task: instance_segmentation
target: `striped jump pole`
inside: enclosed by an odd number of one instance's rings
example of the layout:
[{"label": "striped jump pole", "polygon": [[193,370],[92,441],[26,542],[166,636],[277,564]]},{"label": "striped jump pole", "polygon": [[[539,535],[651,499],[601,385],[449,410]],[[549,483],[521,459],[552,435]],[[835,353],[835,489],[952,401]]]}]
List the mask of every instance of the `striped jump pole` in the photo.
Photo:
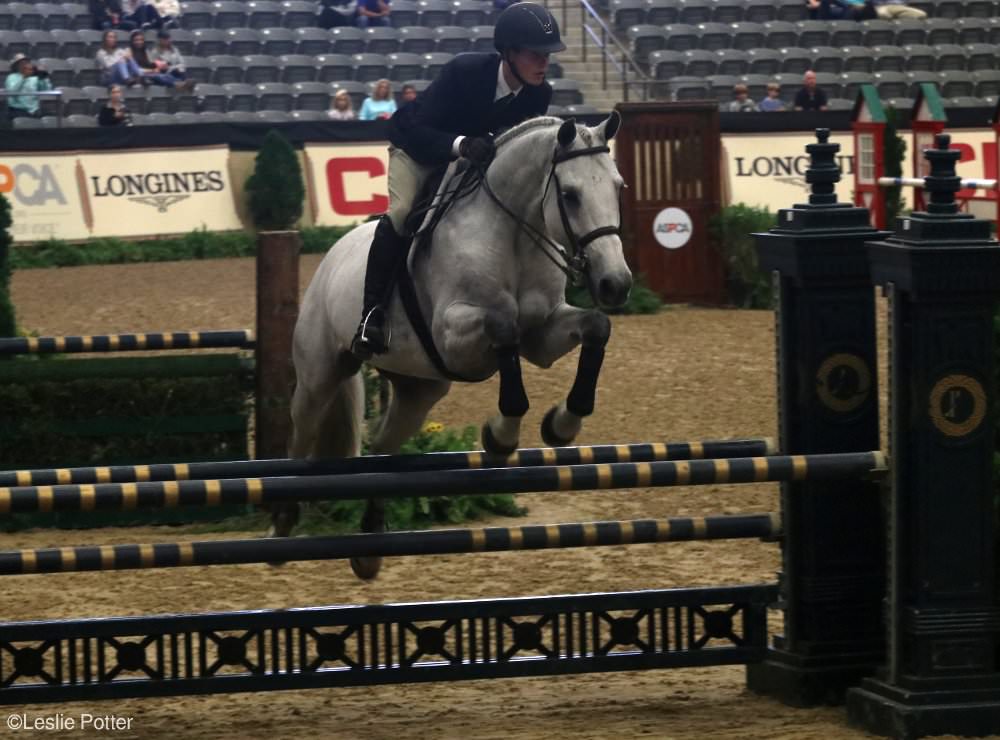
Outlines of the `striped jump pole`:
[{"label": "striped jump pole", "polygon": [[371,473],[352,476],[311,476],[109,484],[81,484],[0,488],[0,514],[76,510],[88,511],[240,504],[266,505],[294,501],[345,500],[372,498],[397,498],[428,495],[445,496],[502,493],[528,493],[780,481],[854,479],[885,473],[889,467],[882,452],[781,456],[725,459],[432,471],[409,473]]},{"label": "striped jump pole", "polygon": [[386,472],[409,472],[496,467],[531,467],[547,465],[567,465],[766,456],[777,452],[773,438],[710,441],[653,443],[526,449],[517,451],[507,458],[494,458],[481,451],[369,456],[323,461],[311,461],[296,459],[186,463],[130,466],[88,467],[0,472],[0,487],[74,484],[115,483],[285,476],[335,475]]},{"label": "striped jump pole", "polygon": [[[877,184],[882,187],[895,187],[899,186],[923,189],[925,186],[925,178],[903,177],[881,177],[877,179]],[[960,179],[960,189],[976,189],[993,190],[997,189],[997,179]]]},{"label": "striped jump pole", "polygon": [[221,331],[120,334],[75,336],[0,338],[0,356],[35,354],[115,352],[151,350],[169,350],[211,348],[234,348],[249,349],[255,346],[254,331],[244,329]]},{"label": "striped jump pole", "polygon": [[93,571],[326,560],[358,557],[431,555],[604,546],[679,541],[777,537],[781,532],[780,517],[775,512],[743,515],[676,518],[469,529],[456,529],[309,537],[70,547],[0,552],[0,575]]}]

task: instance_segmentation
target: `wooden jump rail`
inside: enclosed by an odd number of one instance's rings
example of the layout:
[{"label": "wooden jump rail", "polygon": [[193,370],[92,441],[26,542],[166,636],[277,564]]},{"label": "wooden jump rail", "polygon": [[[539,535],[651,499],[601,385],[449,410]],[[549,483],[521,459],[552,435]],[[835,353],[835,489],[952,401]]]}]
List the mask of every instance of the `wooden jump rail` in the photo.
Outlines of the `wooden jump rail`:
[{"label": "wooden jump rail", "polygon": [[255,347],[254,331],[244,329],[220,331],[165,332],[100,335],[0,338],[0,356],[35,354],[119,352],[130,351],[197,349],[206,348],[230,348],[251,349]]}]

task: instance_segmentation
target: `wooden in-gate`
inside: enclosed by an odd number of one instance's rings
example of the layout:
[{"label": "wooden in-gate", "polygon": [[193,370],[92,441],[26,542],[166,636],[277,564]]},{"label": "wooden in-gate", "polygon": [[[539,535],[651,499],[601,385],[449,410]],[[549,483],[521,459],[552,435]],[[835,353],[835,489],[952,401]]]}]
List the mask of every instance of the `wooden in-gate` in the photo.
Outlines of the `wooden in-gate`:
[{"label": "wooden in-gate", "polygon": [[[650,287],[666,301],[721,304],[725,299],[723,259],[709,239],[709,221],[721,208],[721,181],[719,163],[721,144],[717,103],[684,102],[680,103],[623,103],[616,106],[623,118],[622,130],[616,138],[615,151],[619,169],[627,185],[623,198],[623,241],[626,257],[633,272],[643,274]],[[670,249],[660,245],[653,232],[658,214],[670,207],[681,209],[691,218],[691,238],[681,247]]]}]

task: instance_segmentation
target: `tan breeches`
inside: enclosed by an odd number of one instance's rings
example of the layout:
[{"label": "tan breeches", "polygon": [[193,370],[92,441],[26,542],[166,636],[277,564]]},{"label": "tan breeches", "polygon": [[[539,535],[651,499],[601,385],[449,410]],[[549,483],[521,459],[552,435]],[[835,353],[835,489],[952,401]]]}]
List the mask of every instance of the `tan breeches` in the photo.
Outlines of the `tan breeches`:
[{"label": "tan breeches", "polygon": [[388,188],[390,202],[388,215],[397,234],[402,234],[406,219],[412,209],[414,201],[425,181],[434,168],[420,164],[399,148],[389,147]]}]

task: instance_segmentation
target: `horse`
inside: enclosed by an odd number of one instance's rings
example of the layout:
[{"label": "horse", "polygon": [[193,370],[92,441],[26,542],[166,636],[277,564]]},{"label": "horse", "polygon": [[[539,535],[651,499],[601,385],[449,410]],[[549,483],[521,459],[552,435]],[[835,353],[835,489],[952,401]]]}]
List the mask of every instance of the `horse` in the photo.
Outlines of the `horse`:
[{"label": "horse", "polygon": [[[411,249],[400,285],[409,281],[422,321],[412,321],[401,300],[392,300],[386,314],[392,328],[388,351],[368,361],[392,384],[391,401],[369,438],[371,454],[393,454],[420,428],[433,406],[447,393],[453,380],[480,382],[500,372],[499,411],[482,426],[482,443],[487,454],[505,457],[517,449],[521,420],[530,405],[521,379],[521,358],[544,369],[580,345],[577,375],[566,398],[547,412],[541,429],[546,445],[565,446],[577,436],[584,418],[593,411],[598,376],[612,325],[603,311],[570,306],[564,298],[568,278],[584,280],[597,307],[608,309],[625,304],[633,281],[623,255],[620,233],[620,192],[624,185],[607,146],[621,124],[617,112],[594,128],[548,116],[530,119],[496,137],[496,157],[462,198],[443,211],[427,242]],[[296,384],[291,406],[292,428],[289,451],[292,458],[321,459],[360,455],[365,402],[361,363],[349,350],[362,303],[363,277],[376,223],[357,225],[327,252],[307,289],[294,332],[293,350]],[[289,536],[299,517],[295,503],[273,506],[271,536]],[[385,531],[384,500],[370,499],[361,521],[362,532]],[[354,558],[350,565],[361,579],[375,578],[382,558]],[[439,203],[446,195],[460,177],[446,178],[436,196]]]}]

